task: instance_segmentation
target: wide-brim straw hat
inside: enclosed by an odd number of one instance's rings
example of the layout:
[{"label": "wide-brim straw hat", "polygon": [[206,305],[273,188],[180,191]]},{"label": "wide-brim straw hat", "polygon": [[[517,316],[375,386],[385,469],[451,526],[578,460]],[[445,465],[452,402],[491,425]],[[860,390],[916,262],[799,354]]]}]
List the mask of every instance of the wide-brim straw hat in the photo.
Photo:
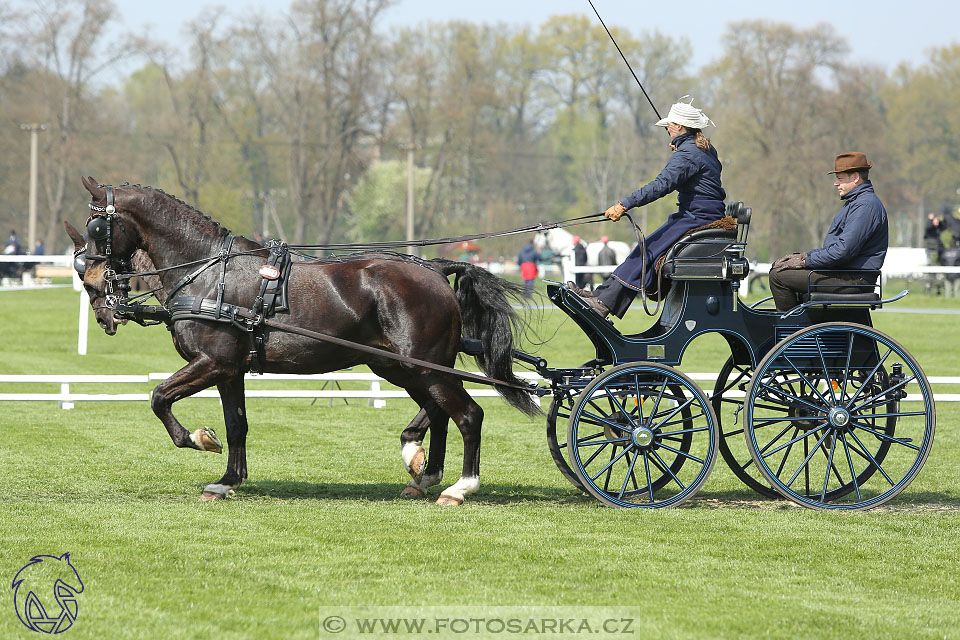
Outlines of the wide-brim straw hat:
[{"label": "wide-brim straw hat", "polygon": [[857,171],[866,171],[872,168],[872,163],[868,161],[866,155],[861,152],[845,152],[835,157],[835,169],[826,173],[830,174],[845,173]]},{"label": "wide-brim straw hat", "polygon": [[[700,109],[692,106],[692,99],[690,103],[679,102],[672,105],[667,116],[656,123],[655,126],[660,126],[665,127],[671,122],[681,125],[690,129],[703,129],[709,125],[716,126]],[[680,100],[690,97],[688,96],[682,96]]]}]

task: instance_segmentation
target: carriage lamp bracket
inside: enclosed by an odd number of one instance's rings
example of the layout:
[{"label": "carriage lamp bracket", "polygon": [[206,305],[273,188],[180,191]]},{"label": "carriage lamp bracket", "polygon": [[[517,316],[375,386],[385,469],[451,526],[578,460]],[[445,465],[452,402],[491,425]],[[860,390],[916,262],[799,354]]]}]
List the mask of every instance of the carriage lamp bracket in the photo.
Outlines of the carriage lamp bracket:
[{"label": "carriage lamp bracket", "polygon": [[[889,378],[889,383],[892,386],[902,385],[906,378],[903,372],[903,364],[898,362],[893,364],[891,374]],[[906,391],[900,386],[900,387],[888,393],[889,400],[897,401],[905,399],[907,395]]]}]

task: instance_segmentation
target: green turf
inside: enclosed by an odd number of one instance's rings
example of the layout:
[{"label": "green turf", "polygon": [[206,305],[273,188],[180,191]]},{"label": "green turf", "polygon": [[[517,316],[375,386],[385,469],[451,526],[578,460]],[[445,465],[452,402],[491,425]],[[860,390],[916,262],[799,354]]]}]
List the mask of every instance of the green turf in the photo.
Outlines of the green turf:
[{"label": "green turf", "polygon": [[[481,490],[461,508],[442,509],[427,501],[404,501],[396,498],[406,479],[399,460],[398,434],[415,412],[412,402],[391,400],[383,411],[363,403],[255,399],[248,401],[250,481],[228,502],[198,503],[200,488],[222,475],[224,456],[176,449],[146,403],[82,403],[69,412],[49,403],[0,404],[0,509],[1,577],[10,580],[31,555],[69,552],[85,584],[77,621],[64,638],[316,638],[321,612],[347,612],[358,605],[392,613],[433,605],[473,614],[503,605],[580,617],[601,606],[634,620],[633,634],[662,638],[775,637],[942,638],[960,635],[957,546],[960,521],[958,403],[940,403],[934,450],[917,480],[889,504],[866,513],[818,513],[755,496],[719,462],[705,488],[682,508],[671,510],[612,510],[580,494],[559,475],[545,447],[543,419],[528,419],[494,399],[486,400]],[[138,373],[172,371],[182,365],[163,328],[124,327],[113,339],[90,330],[90,356],[75,355],[77,300],[71,291],[0,293],[1,373]],[[955,316],[879,313],[874,323],[908,347],[931,375],[956,375]],[[590,345],[559,312],[544,311],[540,333],[546,340],[539,351],[554,366],[573,366],[591,357]],[[724,342],[708,338],[693,343],[684,371],[716,371],[727,354]],[[189,427],[223,424],[217,401],[196,399],[177,404],[176,413]],[[15,617],[11,590],[0,606],[0,637],[35,637]],[[450,433],[446,485],[458,476],[462,446],[455,430]],[[639,312],[618,326],[639,330],[648,323]],[[27,388],[0,385],[0,392]]]}]

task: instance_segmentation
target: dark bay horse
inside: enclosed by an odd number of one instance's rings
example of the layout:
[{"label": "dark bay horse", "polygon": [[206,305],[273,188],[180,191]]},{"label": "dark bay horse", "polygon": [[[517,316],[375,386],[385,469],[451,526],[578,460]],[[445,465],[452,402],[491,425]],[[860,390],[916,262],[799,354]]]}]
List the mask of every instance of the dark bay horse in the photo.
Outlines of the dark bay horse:
[{"label": "dark bay horse", "polygon": [[[447,367],[454,365],[462,336],[481,340],[484,353],[476,359],[488,376],[513,384],[524,384],[512,372],[513,330],[520,321],[509,303],[520,288],[470,264],[443,260],[425,261],[397,255],[363,254],[340,261],[294,261],[288,275],[288,311],[277,312],[275,318],[287,325],[332,336]],[[160,272],[159,300],[169,306],[170,297],[214,300],[250,309],[260,291],[262,268],[270,253],[259,244],[238,236],[229,245],[229,231],[183,202],[159,190],[137,185],[106,187],[87,177],[82,181],[92,196],[93,224],[99,218],[110,225],[109,233],[90,233],[86,240],[72,225],[65,224],[85,265],[82,276],[99,324],[109,336],[117,331],[117,321],[108,296],[113,292],[109,270],[129,263],[141,249]],[[442,478],[448,420],[452,418],[462,434],[464,449],[462,476],[439,495],[438,504],[459,504],[479,487],[479,455],[483,412],[454,375],[265,326],[261,363],[264,373],[323,373],[363,364],[391,383],[404,388],[422,409],[401,435],[401,456],[412,478],[401,494],[421,497]],[[244,376],[254,358],[249,331],[235,325],[201,318],[174,321],[170,328],[175,348],[188,364],[153,389],[150,404],[176,446],[221,453],[222,445],[212,429],[187,430],[172,413],[172,404],[215,384],[222,400],[228,450],[227,468],[222,478],[204,488],[203,499],[225,498],[247,478],[245,443],[248,427],[244,394]],[[495,386],[510,404],[531,415],[539,410],[529,394],[519,388]],[[429,457],[421,446],[428,428],[431,434]],[[456,274],[456,292],[446,278]]]}]

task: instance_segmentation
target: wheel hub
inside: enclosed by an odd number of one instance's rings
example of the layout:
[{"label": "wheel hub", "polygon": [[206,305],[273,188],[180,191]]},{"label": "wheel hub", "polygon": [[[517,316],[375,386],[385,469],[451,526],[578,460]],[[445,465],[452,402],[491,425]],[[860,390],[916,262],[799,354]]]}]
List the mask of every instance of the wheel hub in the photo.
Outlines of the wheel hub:
[{"label": "wheel hub", "polygon": [[642,426],[633,431],[632,438],[634,444],[640,447],[648,447],[654,442],[654,434],[652,430],[646,426]]},{"label": "wheel hub", "polygon": [[851,419],[851,415],[848,409],[844,407],[836,406],[830,409],[828,413],[828,420],[831,426],[839,428],[845,428],[849,426]]}]

